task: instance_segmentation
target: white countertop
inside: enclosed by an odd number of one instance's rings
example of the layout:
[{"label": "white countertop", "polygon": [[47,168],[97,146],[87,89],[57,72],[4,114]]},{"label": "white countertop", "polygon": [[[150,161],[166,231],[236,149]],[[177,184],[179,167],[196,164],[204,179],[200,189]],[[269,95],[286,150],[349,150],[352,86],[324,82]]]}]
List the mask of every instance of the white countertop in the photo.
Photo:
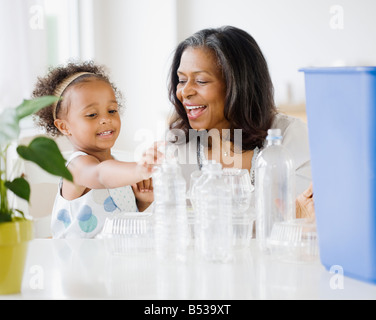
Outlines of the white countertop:
[{"label": "white countertop", "polygon": [[21,294],[0,296],[0,299],[122,299],[143,300],[166,299],[202,300],[285,299],[376,299],[376,286],[346,277],[342,277],[337,273],[331,273],[324,268],[318,260],[308,263],[295,263],[283,262],[265,254],[260,253],[253,239],[249,248],[238,250],[235,261],[228,263],[212,263],[203,261],[192,253],[191,257],[186,263],[161,261],[156,258],[153,251],[134,253],[113,254],[111,248],[112,243],[100,239],[90,240],[58,240],[36,239],[30,242]]}]

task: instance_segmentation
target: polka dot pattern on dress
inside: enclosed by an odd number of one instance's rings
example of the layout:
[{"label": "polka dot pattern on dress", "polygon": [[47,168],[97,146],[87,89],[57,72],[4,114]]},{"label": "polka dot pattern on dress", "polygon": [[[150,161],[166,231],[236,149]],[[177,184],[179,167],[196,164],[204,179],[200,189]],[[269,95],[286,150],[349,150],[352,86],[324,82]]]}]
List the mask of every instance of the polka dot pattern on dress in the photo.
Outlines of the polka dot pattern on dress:
[{"label": "polka dot pattern on dress", "polygon": [[117,207],[122,211],[134,212],[138,210],[136,205],[135,198],[132,188],[130,186],[126,186],[124,187],[113,189],[109,189],[109,192],[113,200],[116,204]]},{"label": "polka dot pattern on dress", "polygon": [[71,219],[69,213],[66,209],[61,209],[57,214],[57,219],[62,222],[64,223],[65,228],[66,228],[70,225],[71,221]]},{"label": "polka dot pattern on dress", "polygon": [[91,207],[87,205],[84,205],[80,210],[77,216],[77,220],[79,221],[79,225],[82,231],[86,233],[89,233],[95,230],[96,226],[97,228],[98,221],[95,215],[93,215]]}]

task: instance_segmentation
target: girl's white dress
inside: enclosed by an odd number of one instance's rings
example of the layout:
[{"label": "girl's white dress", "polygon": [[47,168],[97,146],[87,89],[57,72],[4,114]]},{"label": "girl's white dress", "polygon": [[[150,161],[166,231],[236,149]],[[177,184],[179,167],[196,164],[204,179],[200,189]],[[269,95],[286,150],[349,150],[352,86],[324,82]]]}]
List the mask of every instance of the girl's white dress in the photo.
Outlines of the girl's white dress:
[{"label": "girl's white dress", "polygon": [[[94,238],[102,229],[106,218],[110,215],[122,212],[134,212],[138,211],[134,194],[131,186],[126,186],[114,189],[92,189],[87,193],[76,199],[72,200],[66,200],[61,196],[62,179],[59,184],[58,192],[55,201],[52,214],[51,226],[53,238]],[[75,152],[69,158],[67,164],[77,157],[83,155],[88,155],[83,152]]]}]

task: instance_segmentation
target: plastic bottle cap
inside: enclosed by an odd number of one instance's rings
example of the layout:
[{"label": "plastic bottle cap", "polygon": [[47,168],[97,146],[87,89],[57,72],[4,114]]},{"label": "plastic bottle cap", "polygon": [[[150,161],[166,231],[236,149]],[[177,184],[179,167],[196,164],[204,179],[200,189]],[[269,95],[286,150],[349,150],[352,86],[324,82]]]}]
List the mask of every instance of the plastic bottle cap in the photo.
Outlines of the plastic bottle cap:
[{"label": "plastic bottle cap", "polygon": [[268,131],[268,135],[266,139],[268,140],[281,139],[282,139],[281,130],[279,129],[269,129]]},{"label": "plastic bottle cap", "polygon": [[205,162],[202,169],[205,171],[217,172],[221,172],[222,171],[222,167],[221,163],[218,163],[214,160],[209,160]]}]

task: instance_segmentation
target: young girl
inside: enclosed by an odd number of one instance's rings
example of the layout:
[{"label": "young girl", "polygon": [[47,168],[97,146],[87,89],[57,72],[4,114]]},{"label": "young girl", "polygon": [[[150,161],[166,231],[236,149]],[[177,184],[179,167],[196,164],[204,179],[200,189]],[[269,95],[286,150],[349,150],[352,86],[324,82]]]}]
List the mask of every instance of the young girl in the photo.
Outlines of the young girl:
[{"label": "young girl", "polygon": [[119,135],[121,124],[119,112],[121,108],[121,94],[109,80],[102,67],[90,62],[80,64],[70,63],[66,66],[53,69],[43,78],[39,78],[32,96],[54,95],[62,98],[58,102],[38,112],[35,121],[52,136],[65,135],[73,146],[74,151],[67,163],[68,168],[73,176],[73,183],[65,180],[61,181],[52,214],[52,232],[54,238],[69,238],[73,237],[88,238],[96,236],[102,229],[105,219],[108,214],[124,211],[132,212],[145,210],[153,200],[152,188],[150,179],[152,164],[158,162],[158,155],[151,152],[146,152],[139,163],[124,162],[115,160],[111,153],[111,149]]}]

